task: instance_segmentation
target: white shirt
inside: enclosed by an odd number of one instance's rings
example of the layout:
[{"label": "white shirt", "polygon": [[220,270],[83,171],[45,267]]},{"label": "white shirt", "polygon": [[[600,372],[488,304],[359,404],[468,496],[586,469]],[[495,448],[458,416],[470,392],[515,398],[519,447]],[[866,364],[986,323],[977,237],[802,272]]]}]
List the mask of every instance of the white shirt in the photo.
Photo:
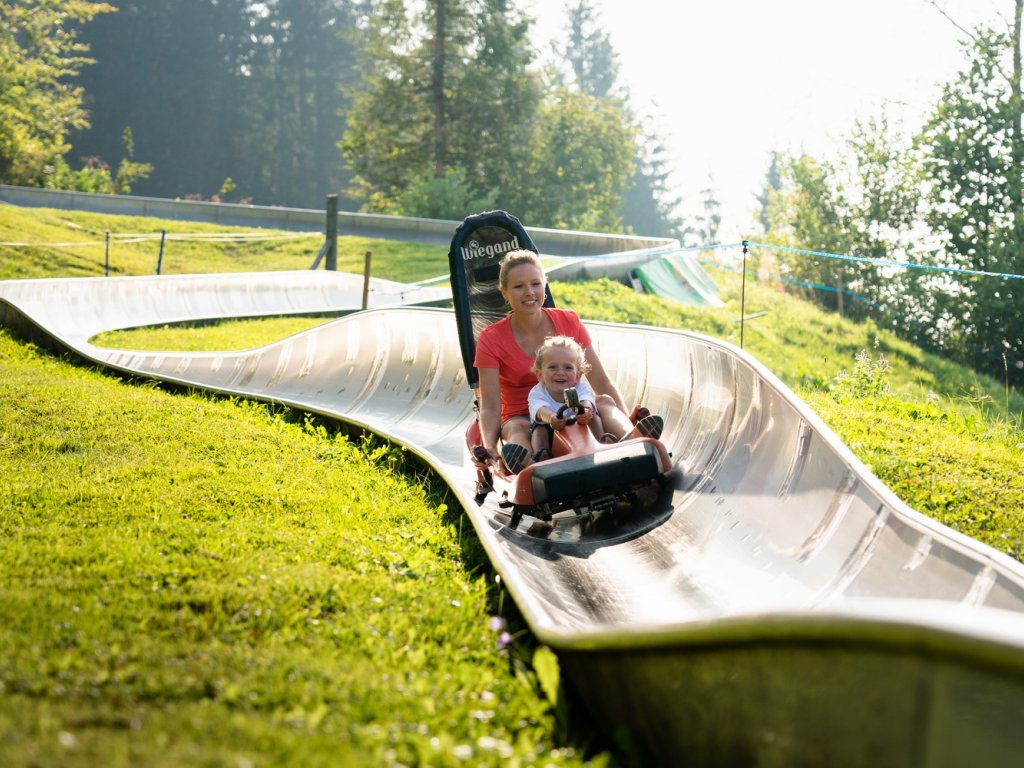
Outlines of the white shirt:
[{"label": "white shirt", "polygon": [[[559,409],[564,403],[559,401],[549,393],[543,383],[540,382],[530,390],[528,397],[529,414],[532,421],[537,422],[537,413],[541,407],[546,406],[557,414]],[[580,379],[575,386],[579,401],[589,401],[593,407],[596,401],[595,393],[585,379]]]}]

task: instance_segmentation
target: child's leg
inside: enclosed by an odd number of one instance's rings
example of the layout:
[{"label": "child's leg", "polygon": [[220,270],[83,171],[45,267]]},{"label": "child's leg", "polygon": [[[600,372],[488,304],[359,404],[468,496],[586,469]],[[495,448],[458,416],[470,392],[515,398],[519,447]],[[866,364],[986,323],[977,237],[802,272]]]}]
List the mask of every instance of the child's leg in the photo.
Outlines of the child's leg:
[{"label": "child's leg", "polygon": [[533,461],[540,461],[549,457],[551,444],[550,429],[546,424],[534,423],[531,426],[531,444]]}]

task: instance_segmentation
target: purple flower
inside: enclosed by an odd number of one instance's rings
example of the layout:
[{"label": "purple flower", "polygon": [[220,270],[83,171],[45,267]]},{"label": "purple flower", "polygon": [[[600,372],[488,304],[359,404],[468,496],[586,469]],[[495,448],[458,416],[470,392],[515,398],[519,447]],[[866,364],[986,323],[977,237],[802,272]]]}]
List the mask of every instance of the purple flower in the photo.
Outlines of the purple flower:
[{"label": "purple flower", "polygon": [[497,650],[505,650],[513,641],[513,636],[504,630],[499,636],[496,643]]},{"label": "purple flower", "polygon": [[499,632],[505,628],[505,622],[503,618],[498,616],[494,616],[490,618],[489,625],[489,629],[494,632]]}]

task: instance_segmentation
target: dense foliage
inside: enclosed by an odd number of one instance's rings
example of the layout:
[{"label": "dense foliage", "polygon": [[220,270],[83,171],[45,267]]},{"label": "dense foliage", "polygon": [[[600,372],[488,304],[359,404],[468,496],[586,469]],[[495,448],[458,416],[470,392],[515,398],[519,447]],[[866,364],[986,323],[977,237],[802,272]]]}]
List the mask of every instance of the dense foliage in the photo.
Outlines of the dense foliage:
[{"label": "dense foliage", "polygon": [[[502,206],[536,225],[678,235],[681,229],[658,134],[635,115],[619,85],[615,52],[591,0],[576,0],[565,7],[570,46],[561,45],[544,54],[520,3],[503,0],[314,0],[218,0],[153,2],[115,0],[109,4],[20,1],[0,4],[6,16],[0,56],[13,63],[0,114],[1,182],[163,197],[319,207],[326,193],[342,191],[348,207],[395,214],[458,219],[473,211]],[[34,155],[26,138],[25,115],[45,142]],[[557,183],[559,190],[540,190],[540,184]]]},{"label": "dense foliage", "polygon": [[1014,0],[1014,23],[1006,28],[985,27],[967,32],[963,45],[968,64],[944,88],[940,100],[910,141],[892,130],[885,116],[859,121],[838,158],[775,157],[762,199],[761,217],[769,243],[857,257],[923,264],[927,269],[895,269],[846,260],[785,254],[779,258],[779,276],[799,283],[822,305],[856,317],[872,317],[912,340],[1020,385],[1024,384],[1024,314],[1020,313],[1024,254],[1019,245],[1024,236],[1024,141],[1021,134],[1021,20],[1024,0]]},{"label": "dense foliage", "polygon": [[87,47],[78,40],[77,25],[115,9],[106,3],[77,0],[7,0],[0,3],[0,181],[31,186],[44,186],[69,148],[69,132],[87,126],[88,115],[82,104],[82,86],[72,81],[91,60],[86,55]]},{"label": "dense foliage", "polygon": [[338,87],[352,82],[356,47],[347,34],[356,22],[355,4],[349,0],[275,0],[257,3],[247,0],[148,2],[144,0],[116,0],[117,11],[84,27],[81,38],[88,43],[97,64],[84,70],[78,81],[85,88],[85,105],[91,113],[91,128],[76,137],[73,155],[111,157],[117,150],[116,142],[126,126],[133,130],[138,157],[154,165],[152,177],[136,186],[137,193],[156,196],[213,198],[299,206],[322,206],[325,193],[340,189],[346,180],[335,145],[344,128],[343,110],[347,102]]}]

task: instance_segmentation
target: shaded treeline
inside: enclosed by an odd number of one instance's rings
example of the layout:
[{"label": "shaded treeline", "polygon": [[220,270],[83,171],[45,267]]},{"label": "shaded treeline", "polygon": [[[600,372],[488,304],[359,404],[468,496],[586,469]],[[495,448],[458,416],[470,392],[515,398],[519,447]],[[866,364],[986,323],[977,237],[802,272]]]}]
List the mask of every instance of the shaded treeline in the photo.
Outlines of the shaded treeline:
[{"label": "shaded treeline", "polygon": [[245,0],[167,0],[157,3],[140,0],[118,0],[116,13],[102,14],[83,28],[81,35],[96,63],[83,69],[79,81],[84,89],[91,127],[73,138],[73,153],[79,161],[92,155],[112,159],[124,153],[120,139],[126,126],[133,132],[135,156],[153,165],[152,174],[134,185],[134,193],[165,197],[211,197],[304,207],[321,206],[326,192],[340,190],[348,181],[336,145],[344,130],[344,106],[348,103],[340,87],[355,84],[356,45],[346,32],[354,30],[358,9],[350,0],[277,0],[260,4]]},{"label": "shaded treeline", "polygon": [[354,1],[350,0],[166,0],[114,0],[116,12],[102,14],[83,27],[80,35],[95,62],[78,76],[91,126],[73,136],[72,164],[124,156],[123,133],[130,128],[135,157],[152,165],[152,173],[131,185],[134,194],[318,207],[327,192],[342,191],[346,207],[403,215],[456,218],[488,207],[507,207],[532,225],[677,235],[682,231],[657,135],[645,131],[620,87],[615,53],[589,1],[567,3],[565,23],[573,44],[542,62],[528,16],[509,0]]}]

